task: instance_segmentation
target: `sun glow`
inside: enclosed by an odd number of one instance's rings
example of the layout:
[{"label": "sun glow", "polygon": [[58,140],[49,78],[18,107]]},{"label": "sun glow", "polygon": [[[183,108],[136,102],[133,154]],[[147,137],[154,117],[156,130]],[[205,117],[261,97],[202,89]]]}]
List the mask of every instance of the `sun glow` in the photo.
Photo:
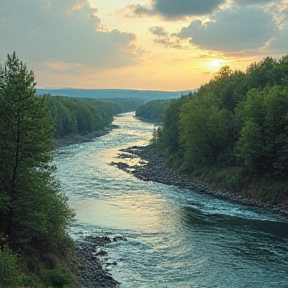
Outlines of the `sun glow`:
[{"label": "sun glow", "polygon": [[214,60],[207,62],[203,64],[205,67],[212,68],[218,68],[222,66],[226,63],[226,61],[222,59],[214,59]]}]

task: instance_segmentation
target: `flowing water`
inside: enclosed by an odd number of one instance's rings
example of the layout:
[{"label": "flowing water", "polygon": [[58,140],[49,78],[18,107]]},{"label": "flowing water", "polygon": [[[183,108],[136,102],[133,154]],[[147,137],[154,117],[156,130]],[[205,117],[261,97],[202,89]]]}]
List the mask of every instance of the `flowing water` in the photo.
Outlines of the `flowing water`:
[{"label": "flowing water", "polygon": [[118,149],[130,146],[147,144],[152,135],[154,125],[141,122],[134,117],[132,112],[116,116],[114,123],[120,127],[92,142],[72,145],[59,149],[55,153],[55,162],[58,168],[57,176],[61,179],[63,191],[69,198],[70,207],[76,210],[77,223],[72,228],[71,235],[76,238],[88,235],[106,235],[110,237],[119,236],[125,237],[128,241],[118,241],[105,246],[109,256],[109,260],[118,262],[109,268],[114,278],[122,283],[119,287],[164,288],[169,287],[184,288],[241,287],[262,288],[267,287],[288,288],[288,220],[258,208],[246,207],[184,189],[153,182],[144,182],[107,163],[121,161],[117,157]]}]

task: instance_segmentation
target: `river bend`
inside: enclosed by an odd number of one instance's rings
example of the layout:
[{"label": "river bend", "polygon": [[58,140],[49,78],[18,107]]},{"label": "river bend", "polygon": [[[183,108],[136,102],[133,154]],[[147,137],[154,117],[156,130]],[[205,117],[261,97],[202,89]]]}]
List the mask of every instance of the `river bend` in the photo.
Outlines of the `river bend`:
[{"label": "river bend", "polygon": [[113,277],[121,283],[120,288],[173,288],[242,288],[288,288],[288,220],[259,208],[247,207],[221,200],[185,189],[152,182],[145,182],[137,179],[132,175],[108,164],[117,161],[118,150],[130,146],[147,144],[152,135],[154,125],[141,122],[134,117],[133,112],[116,116],[113,124],[120,126],[106,135],[87,143],[75,144],[55,150],[55,163],[57,167],[57,175],[61,182],[63,191],[69,198],[69,206],[75,210],[77,222],[71,229],[71,235],[75,238],[92,235],[122,236],[128,240],[114,242],[105,247],[111,260],[118,263],[110,267]]}]

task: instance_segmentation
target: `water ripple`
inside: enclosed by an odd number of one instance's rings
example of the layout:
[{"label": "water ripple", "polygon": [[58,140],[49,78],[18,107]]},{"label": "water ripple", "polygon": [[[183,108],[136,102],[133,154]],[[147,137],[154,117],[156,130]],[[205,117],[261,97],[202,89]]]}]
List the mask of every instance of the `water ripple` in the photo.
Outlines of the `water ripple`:
[{"label": "water ripple", "polygon": [[120,128],[92,142],[72,145],[55,151],[55,163],[58,168],[57,176],[61,179],[63,192],[68,196],[70,206],[76,210],[77,222],[71,229],[71,235],[75,238],[91,235],[104,235],[113,238],[116,234],[125,237],[128,241],[117,241],[108,245],[109,257],[118,264],[110,268],[114,277],[122,283],[120,288],[176,288],[268,288],[288,288],[288,276],[287,272],[288,262],[288,225],[287,220],[258,208],[251,208],[221,200],[188,190],[162,184],[142,181],[108,164],[116,159],[119,148],[147,143],[152,134],[153,125],[141,122],[134,118],[132,114],[126,114],[116,118],[115,122]]}]

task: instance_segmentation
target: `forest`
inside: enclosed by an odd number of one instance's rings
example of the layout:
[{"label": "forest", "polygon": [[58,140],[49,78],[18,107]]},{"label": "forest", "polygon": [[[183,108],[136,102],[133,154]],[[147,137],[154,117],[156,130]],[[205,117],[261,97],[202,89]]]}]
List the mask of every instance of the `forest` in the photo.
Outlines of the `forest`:
[{"label": "forest", "polygon": [[[174,168],[192,177],[200,178],[224,190],[240,193],[248,197],[253,197],[269,203],[283,203],[288,201],[288,81],[288,55],[277,61],[270,57],[267,57],[258,63],[252,63],[245,72],[237,70],[233,71],[227,66],[222,67],[217,75],[207,83],[202,85],[195,93],[184,96],[179,99],[170,101],[169,106],[165,107],[160,128],[154,132],[154,142]],[[142,111],[146,106],[151,111],[151,107],[147,104],[137,109]]]},{"label": "forest", "polygon": [[115,115],[126,112],[136,110],[138,106],[144,103],[144,100],[136,99],[111,99],[103,100],[88,98],[76,98],[60,96],[53,96],[49,95],[44,95],[45,101],[44,101],[47,106],[55,125],[55,129],[53,135],[55,139],[60,139],[72,135],[86,135],[92,132],[101,130],[111,124]]},{"label": "forest", "polygon": [[168,107],[169,103],[172,100],[166,100],[160,99],[162,100],[154,100],[146,102],[142,105],[141,105],[136,109],[135,116],[139,118],[142,118],[142,120],[157,122],[161,121],[163,117],[164,110]]}]

